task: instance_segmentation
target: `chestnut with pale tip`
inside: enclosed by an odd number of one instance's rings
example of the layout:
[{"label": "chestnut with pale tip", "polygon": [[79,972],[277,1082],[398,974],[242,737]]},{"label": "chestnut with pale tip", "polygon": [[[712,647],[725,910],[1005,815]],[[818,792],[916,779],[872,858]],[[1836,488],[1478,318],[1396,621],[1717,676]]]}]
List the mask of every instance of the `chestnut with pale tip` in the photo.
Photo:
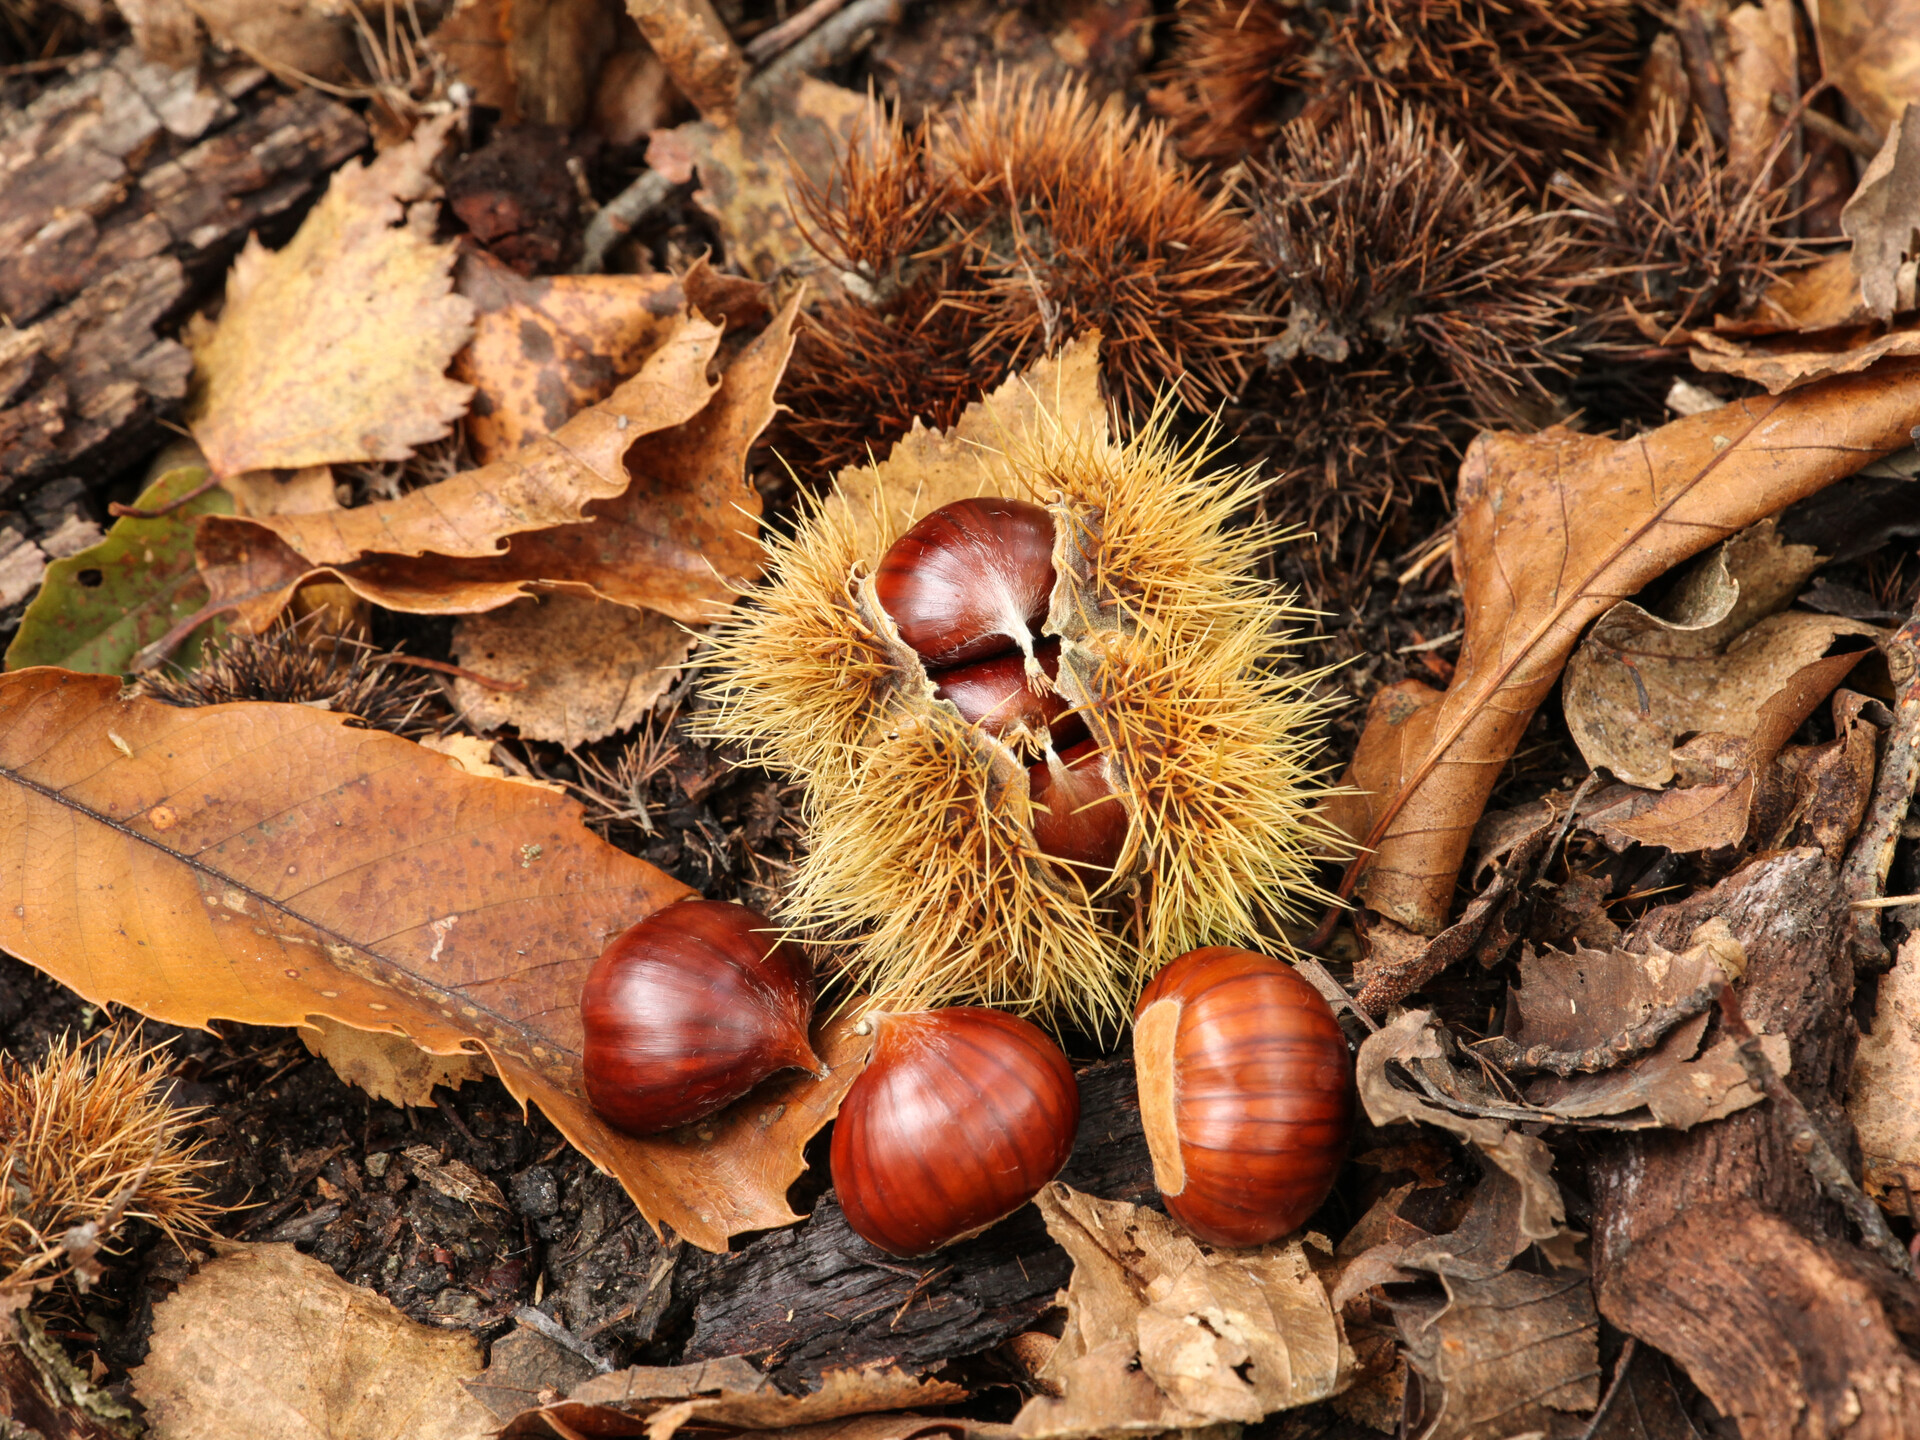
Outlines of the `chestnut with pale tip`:
[{"label": "chestnut with pale tip", "polygon": [[738,904],[689,899],[665,907],[620,934],[607,946],[589,973],[581,998],[584,1085],[594,1110],[616,1128],[633,1135],[650,1135],[716,1113],[778,1070],[797,1067],[824,1076],[826,1071],[807,1038],[814,997],[811,967],[799,948],[783,940],[769,918]]},{"label": "chestnut with pale tip", "polygon": [[831,1141],[831,1173],[841,1207],[854,1231],[877,1248],[900,1257],[920,1256],[974,1235],[1026,1204],[1060,1172],[1072,1148],[1079,1119],[1078,1085],[1063,1053],[1037,1026],[999,1011],[974,1006],[903,1013],[877,1012],[861,1020],[875,1037],[871,1058],[842,1103]]},{"label": "chestnut with pale tip", "polygon": [[902,640],[931,666],[956,666],[1017,649],[1026,658],[1028,675],[1039,673],[1036,648],[1056,578],[1053,563],[1054,525],[1046,510],[1029,502],[1000,498],[958,500],[929,513],[901,536],[883,556],[874,578],[876,597],[898,629]]},{"label": "chestnut with pale tip", "polygon": [[1093,888],[1108,877],[1124,851],[1129,825],[1128,811],[1115,789],[1098,746],[1090,739],[1029,767],[1030,794],[1034,803],[1032,818],[1036,843],[1042,852],[1072,869],[1085,884]]},{"label": "chestnut with pale tip", "polygon": [[1346,1155],[1354,1107],[1353,1067],[1348,1045],[1329,1005],[1289,964],[1265,955],[1230,947],[1207,947],[1182,954],[1150,981],[1135,1010],[1134,1060],[1143,1124],[1159,1189],[1169,1212],[1199,1240],[1242,1248],[1269,1243],[1299,1228],[1325,1200]]}]

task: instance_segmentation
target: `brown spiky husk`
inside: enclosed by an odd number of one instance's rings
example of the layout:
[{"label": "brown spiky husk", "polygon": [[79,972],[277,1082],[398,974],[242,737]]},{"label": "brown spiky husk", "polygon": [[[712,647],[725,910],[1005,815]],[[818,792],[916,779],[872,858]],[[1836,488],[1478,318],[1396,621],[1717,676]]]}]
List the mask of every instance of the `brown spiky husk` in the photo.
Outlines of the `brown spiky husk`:
[{"label": "brown spiky husk", "polygon": [[1530,210],[1421,110],[1407,107],[1382,120],[1356,101],[1324,129],[1306,118],[1287,125],[1270,161],[1253,172],[1252,201],[1261,250],[1286,290],[1281,332],[1267,347],[1268,372],[1247,391],[1246,404],[1267,431],[1268,453],[1290,473],[1281,495],[1283,513],[1316,526],[1334,547],[1348,522],[1378,514],[1418,485],[1443,483],[1461,434],[1474,423],[1524,424],[1551,401],[1550,381],[1571,363],[1568,290],[1577,263],[1562,228]]},{"label": "brown spiky husk", "polygon": [[1189,0],[1177,11],[1170,57],[1148,102],[1165,121],[1176,147],[1189,160],[1228,164],[1267,147],[1283,122],[1289,96],[1316,76],[1311,52],[1317,40],[1312,23],[1298,6],[1266,0]]},{"label": "brown spiky husk", "polygon": [[1342,54],[1328,75],[1324,93],[1335,105],[1351,86],[1383,114],[1408,103],[1428,110],[1486,164],[1512,167],[1509,177],[1537,186],[1563,162],[1564,152],[1593,153],[1620,114],[1638,71],[1633,0],[1358,0],[1351,17],[1332,34],[1331,46]]},{"label": "brown spiky husk", "polygon": [[431,730],[441,715],[438,686],[429,675],[395,664],[369,643],[352,635],[331,634],[321,627],[327,612],[315,611],[298,621],[281,620],[258,636],[234,630],[207,643],[197,667],[152,672],[141,679],[142,692],[171,705],[191,707],[243,701],[257,701],[319,705],[352,716],[371,727],[407,736]]},{"label": "brown spiky husk", "polygon": [[1744,312],[1803,248],[1786,226],[1792,210],[1792,185],[1778,181],[1769,166],[1746,178],[1729,168],[1705,123],[1692,123],[1671,103],[1654,112],[1642,142],[1630,155],[1613,157],[1589,177],[1556,176],[1554,192],[1570,209],[1585,268],[1582,277],[1600,314],[1599,341],[1634,344],[1701,323],[1719,312]]},{"label": "brown spiky husk", "polygon": [[1126,444],[1046,418],[1017,436],[995,435],[997,456],[983,460],[982,491],[1047,503],[1055,519],[1057,583],[1047,630],[1062,637],[1059,689],[1081,710],[1132,818],[1127,849],[1110,881],[1089,888],[1034,843],[1025,764],[934,697],[924,667],[900,642],[871,588],[872,567],[914,515],[864,514],[843,494],[806,503],[792,538],[773,541],[769,580],[753,608],[718,633],[704,730],[805,781],[810,844],[779,915],[795,934],[838,952],[842,982],[908,1006],[982,1001],[1100,1031],[1122,1024],[1145,976],[1185,948],[1215,941],[1260,942],[1259,924],[1314,896],[1313,858],[1340,845],[1313,817],[1316,676],[1290,673],[1300,611],[1255,578],[1255,560],[1279,538],[1270,527],[1230,525],[1264,485],[1251,472],[1210,473],[1206,447],[1176,445],[1163,407]]},{"label": "brown spiky husk", "polygon": [[[100,1240],[128,1219],[151,1223],[176,1242],[186,1235],[207,1233],[219,1208],[209,1202],[201,1180],[210,1166],[185,1128],[194,1114],[168,1102],[169,1067],[161,1051],[141,1049],[135,1036],[122,1032],[86,1043],[62,1036],[37,1065],[27,1066],[0,1055],[0,1272],[12,1286],[54,1278],[77,1261],[84,1277]],[[91,1225],[97,1232],[68,1233]]]},{"label": "brown spiky husk", "polygon": [[[1256,343],[1262,277],[1246,228],[1222,194],[1208,194],[1171,151],[1161,129],[1116,106],[1096,106],[1082,85],[1044,92],[1033,80],[982,80],[971,100],[913,131],[876,108],[825,190],[802,186],[799,196],[816,248],[849,279],[850,297],[815,321],[826,337],[798,348],[780,396],[795,412],[775,436],[822,476],[886,450],[916,414],[934,424],[1074,335],[1096,329],[1105,336],[1106,374],[1123,410],[1144,415],[1168,386],[1190,405],[1209,406],[1239,388]],[[883,325],[882,352],[925,367],[908,386],[860,352]]]}]

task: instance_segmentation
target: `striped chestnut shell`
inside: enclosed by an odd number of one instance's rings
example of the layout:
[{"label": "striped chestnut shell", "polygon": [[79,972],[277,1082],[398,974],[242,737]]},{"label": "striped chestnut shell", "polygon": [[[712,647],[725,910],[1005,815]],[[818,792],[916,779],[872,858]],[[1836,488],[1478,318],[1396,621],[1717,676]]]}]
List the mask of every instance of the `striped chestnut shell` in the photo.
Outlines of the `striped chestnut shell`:
[{"label": "striped chestnut shell", "polygon": [[843,1100],[831,1141],[831,1172],[841,1207],[854,1231],[881,1250],[903,1257],[920,1256],[972,1236],[1025,1205],[1061,1170],[1072,1148],[1079,1119],[1078,1084],[1061,1049],[1035,1025],[1005,1013],[977,1006],[870,1015],[876,1037],[869,1063]]},{"label": "striped chestnut shell", "polygon": [[1134,1016],[1134,1059],[1142,1117],[1158,1185],[1169,1212],[1200,1240],[1233,1248],[1266,1244],[1299,1228],[1325,1200],[1347,1152],[1354,1107],[1353,1067],[1348,1045],[1329,1005],[1291,966],[1274,958],[1232,947],[1206,947],[1181,955],[1158,974],[1143,992]]}]

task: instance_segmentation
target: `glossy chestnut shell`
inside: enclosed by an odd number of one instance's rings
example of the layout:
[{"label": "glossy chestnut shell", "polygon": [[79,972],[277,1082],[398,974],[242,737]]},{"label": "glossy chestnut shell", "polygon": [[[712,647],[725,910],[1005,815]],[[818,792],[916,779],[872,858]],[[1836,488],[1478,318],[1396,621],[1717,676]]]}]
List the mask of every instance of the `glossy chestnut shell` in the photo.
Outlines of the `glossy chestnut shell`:
[{"label": "glossy chestnut shell", "polygon": [[[930,674],[936,697],[953,703],[963,719],[995,737],[1014,742],[1024,738],[1036,754],[1050,741],[1055,747],[1071,744],[1084,737],[1084,728],[1070,701],[1053,689],[1038,694],[1028,679],[1024,659],[1017,651],[1002,655]],[[1035,646],[1035,656],[1049,681],[1057,680],[1060,645],[1058,639],[1048,639]]]},{"label": "glossy chestnut shell", "polygon": [[842,1103],[831,1141],[831,1173],[842,1209],[855,1232],[882,1250],[903,1257],[923,1255],[978,1232],[1022,1206],[1059,1172],[1072,1148],[1079,1118],[1078,1086],[1063,1053],[1038,1027],[1007,1014],[986,1008],[957,1007],[930,1011],[876,1015],[873,1055]]},{"label": "glossy chestnut shell", "polygon": [[1030,655],[1049,607],[1054,582],[1052,517],[1041,507],[1013,499],[979,498],[953,502],[928,514],[897,540],[882,559],[874,579],[878,600],[897,625],[903,640],[931,666],[956,666],[1015,649]]},{"label": "glossy chestnut shell", "polygon": [[1324,1201],[1345,1158],[1354,1110],[1353,1068],[1347,1043],[1327,1002],[1292,967],[1277,959],[1228,946],[1190,950],[1163,969],[1145,989],[1135,1012],[1134,1057],[1143,1121],[1159,1187],[1169,1210],[1197,1239],[1225,1246],[1255,1246],[1277,1239],[1300,1227]]},{"label": "glossy chestnut shell", "polygon": [[585,1087],[593,1108],[613,1126],[633,1135],[649,1135],[708,1115],[733,1102],[774,1071],[794,1067],[820,1072],[822,1067],[807,1038],[814,994],[810,965],[797,947],[780,939],[771,920],[738,904],[689,899],[665,907],[620,934],[607,946],[589,973],[581,998]]},{"label": "glossy chestnut shell", "polygon": [[1028,768],[1033,807],[1032,818],[1036,842],[1043,852],[1070,867],[1086,885],[1095,886],[1105,879],[1122,855],[1128,832],[1129,814],[1112,785],[1095,741],[1087,740]]}]

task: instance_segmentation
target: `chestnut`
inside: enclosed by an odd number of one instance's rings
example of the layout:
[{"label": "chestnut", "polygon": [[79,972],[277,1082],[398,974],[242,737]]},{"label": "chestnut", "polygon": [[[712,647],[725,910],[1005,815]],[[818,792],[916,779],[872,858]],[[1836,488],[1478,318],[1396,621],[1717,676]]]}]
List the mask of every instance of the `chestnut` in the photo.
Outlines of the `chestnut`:
[{"label": "chestnut", "polygon": [[585,1089],[592,1107],[614,1127],[634,1135],[649,1135],[709,1115],[742,1096],[768,1074],[791,1067],[824,1072],[807,1038],[815,990],[808,960],[765,916],[738,904],[690,899],[667,905],[610,941],[590,971],[581,995]]},{"label": "chestnut", "polygon": [[1096,881],[1114,869],[1125,847],[1129,820],[1127,810],[1114,788],[1096,743],[1089,739],[1028,768],[1033,807],[1032,816],[1035,839],[1041,851],[1075,870],[1083,881]]},{"label": "chestnut", "polygon": [[[964,720],[1013,745],[1023,742],[1035,752],[1071,743],[1084,735],[1084,728],[1072,704],[1050,686],[1042,694],[1028,681],[1023,658],[1015,652],[930,674],[936,698],[952,702]],[[1058,680],[1059,640],[1050,638],[1035,646],[1035,655],[1048,682]]]},{"label": "chestnut", "polygon": [[907,1013],[875,1013],[861,1022],[873,1026],[874,1044],[869,1063],[843,1100],[831,1141],[831,1174],[843,1210],[853,1230],[876,1247],[900,1257],[920,1256],[977,1233],[1026,1204],[1061,1170],[1072,1148],[1079,1118],[1078,1086],[1064,1054],[1036,1025],[987,1008],[958,1007]]},{"label": "chestnut", "polygon": [[1044,508],[1000,497],[956,501],[929,513],[897,540],[881,560],[875,577],[876,597],[899,629],[902,640],[932,666],[955,666],[1017,649],[1032,662],[1035,640],[1047,615],[1054,582],[1052,518]]},{"label": "chestnut", "polygon": [[1229,946],[1190,950],[1169,964],[1147,985],[1134,1014],[1134,1060],[1142,1118],[1158,1185],[1170,1213],[1201,1241],[1235,1247],[1265,1244],[1299,1228],[1323,1202],[1345,1157],[1352,1122],[1354,1091],[1349,1047],[1329,1005],[1291,966],[1274,958]]}]

